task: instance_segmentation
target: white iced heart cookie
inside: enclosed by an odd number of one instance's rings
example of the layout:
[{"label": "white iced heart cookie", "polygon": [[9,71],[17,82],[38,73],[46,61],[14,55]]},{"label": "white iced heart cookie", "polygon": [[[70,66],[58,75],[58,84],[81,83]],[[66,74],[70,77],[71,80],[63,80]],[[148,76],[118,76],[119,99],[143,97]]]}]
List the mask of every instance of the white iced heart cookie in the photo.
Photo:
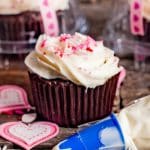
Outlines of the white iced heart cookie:
[{"label": "white iced heart cookie", "polygon": [[9,122],[11,123],[6,123],[2,125],[1,124],[0,131],[0,136],[1,136],[6,139],[26,149],[27,150],[29,150],[37,145],[50,139],[54,137],[58,134],[59,131],[58,126],[52,123],[46,122],[38,122],[28,125],[25,124],[21,122]]}]

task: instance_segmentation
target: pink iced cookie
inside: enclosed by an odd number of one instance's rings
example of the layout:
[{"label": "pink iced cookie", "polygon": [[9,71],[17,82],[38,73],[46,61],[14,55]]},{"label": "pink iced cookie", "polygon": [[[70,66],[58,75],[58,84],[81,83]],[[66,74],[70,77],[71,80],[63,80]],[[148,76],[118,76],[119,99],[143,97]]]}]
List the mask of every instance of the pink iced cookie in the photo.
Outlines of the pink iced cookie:
[{"label": "pink iced cookie", "polygon": [[52,36],[56,36],[59,34],[58,19],[57,21],[56,11],[54,10],[53,9],[50,4],[50,1],[48,0],[40,0],[40,8],[41,14],[43,21],[45,32],[47,35]]},{"label": "pink iced cookie", "polygon": [[11,123],[6,123],[0,126],[0,136],[1,136],[6,139],[26,149],[27,150],[29,150],[34,147],[40,144],[41,143],[46,141],[54,137],[58,134],[59,130],[58,126],[55,124],[47,122],[38,122],[28,125],[25,124],[21,122],[9,122]]},{"label": "pink iced cookie", "polygon": [[132,34],[136,35],[140,35],[143,36],[144,34],[143,18],[142,15],[142,1],[140,0],[132,0],[131,4],[130,13],[130,14],[131,30]]},{"label": "pink iced cookie", "polygon": [[3,85],[5,86],[0,86],[0,113],[6,112],[11,113],[9,112],[23,109],[27,109],[31,108],[31,107],[28,102],[27,98],[27,94],[26,94],[25,90],[18,86],[12,85]]}]

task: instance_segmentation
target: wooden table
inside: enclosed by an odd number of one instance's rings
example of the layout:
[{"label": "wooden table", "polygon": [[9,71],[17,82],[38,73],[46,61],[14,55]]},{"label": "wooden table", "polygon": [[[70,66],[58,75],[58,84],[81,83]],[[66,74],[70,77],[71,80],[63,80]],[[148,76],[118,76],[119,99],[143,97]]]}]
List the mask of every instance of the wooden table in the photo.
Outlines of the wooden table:
[{"label": "wooden table", "polygon": [[[140,97],[150,94],[150,76],[148,72],[143,73],[138,71],[134,71],[133,65],[133,61],[125,59],[122,59],[121,64],[127,68],[127,76],[123,85],[121,89],[121,95],[123,100],[123,104],[126,105],[133,100]],[[0,85],[7,84],[16,84],[22,87],[28,92],[29,98],[32,98],[30,90],[30,86],[28,76],[28,74],[26,70],[0,70]],[[44,150],[48,149],[49,150],[56,144],[60,141],[64,139],[68,136],[76,132],[79,129],[72,129],[60,128],[60,132],[59,135],[51,140],[40,145],[33,149],[40,149]],[[0,123],[4,123],[4,122],[20,120],[20,118],[22,117],[13,115],[14,116],[6,115],[0,115]],[[13,144],[12,143],[2,139],[0,139],[0,145],[4,145],[4,144],[8,145],[8,148],[11,149],[20,149],[19,147]]]}]

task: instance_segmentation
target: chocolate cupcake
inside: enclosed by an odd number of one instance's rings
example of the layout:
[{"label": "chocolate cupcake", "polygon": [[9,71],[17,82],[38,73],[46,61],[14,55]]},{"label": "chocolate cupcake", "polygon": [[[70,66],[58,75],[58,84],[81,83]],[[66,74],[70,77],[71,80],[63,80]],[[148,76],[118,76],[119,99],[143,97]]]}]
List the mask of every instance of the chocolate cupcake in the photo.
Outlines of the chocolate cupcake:
[{"label": "chocolate cupcake", "polygon": [[41,118],[57,123],[61,126],[68,127],[74,127],[81,124],[103,118],[111,113],[116,90],[117,83],[120,70],[120,67],[118,67],[118,58],[114,56],[114,52],[103,46],[103,42],[98,42],[87,36],[77,33],[72,36],[67,34],[63,34],[59,37],[49,37],[43,34],[39,39],[36,46],[36,50],[28,55],[25,60],[25,64],[28,66],[33,96],[33,101],[32,99],[31,104],[35,106],[38,113]]},{"label": "chocolate cupcake", "polygon": [[[36,2],[32,0],[1,0],[0,5],[0,40],[5,41],[16,41],[29,40],[31,37],[37,39],[41,33],[44,33],[44,27],[40,11],[40,5],[38,1]],[[63,1],[63,4],[61,3],[57,0],[58,1],[53,1],[51,2],[53,9],[57,12],[58,22],[59,20],[60,33],[62,32],[61,27],[62,22],[61,21],[65,11],[69,8],[69,0],[67,0]]]}]

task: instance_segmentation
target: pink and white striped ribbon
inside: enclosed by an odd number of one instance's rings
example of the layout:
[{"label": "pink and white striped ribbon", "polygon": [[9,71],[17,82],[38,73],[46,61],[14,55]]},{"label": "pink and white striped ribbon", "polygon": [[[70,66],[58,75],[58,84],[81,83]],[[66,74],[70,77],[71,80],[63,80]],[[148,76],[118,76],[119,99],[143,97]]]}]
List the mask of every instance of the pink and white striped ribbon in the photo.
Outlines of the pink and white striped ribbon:
[{"label": "pink and white striped ribbon", "polygon": [[131,27],[131,31],[133,35],[139,35],[143,36],[144,34],[144,27],[143,23],[142,8],[142,0],[132,0],[130,10],[130,20],[131,24],[130,22]]},{"label": "pink and white striped ribbon", "polygon": [[43,21],[45,32],[47,35],[52,36],[57,36],[59,33],[59,27],[57,18],[56,13],[56,12],[52,7],[50,3],[50,0],[40,0],[40,8],[41,14]]}]

